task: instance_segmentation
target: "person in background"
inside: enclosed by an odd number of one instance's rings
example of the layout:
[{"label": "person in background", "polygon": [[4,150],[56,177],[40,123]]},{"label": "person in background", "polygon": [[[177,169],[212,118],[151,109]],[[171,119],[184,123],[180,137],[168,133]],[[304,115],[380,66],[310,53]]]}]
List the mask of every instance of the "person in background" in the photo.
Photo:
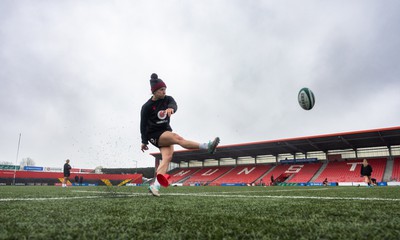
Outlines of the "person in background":
[{"label": "person in background", "polygon": [[273,186],[274,184],[274,182],[275,180],[273,175],[272,174],[270,178],[271,182],[270,185]]},{"label": "person in background", "polygon": [[[153,196],[160,196],[159,192],[160,186],[167,187],[169,185],[168,181],[169,175],[166,174],[174,152],[174,144],[178,145],[186,149],[196,149],[207,150],[211,155],[215,152],[220,140],[218,136],[214,140],[207,143],[199,143],[185,139],[176,133],[173,133],[170,124],[170,118],[177,110],[177,105],[173,97],[166,95],[166,85],[162,79],[159,79],[157,74],[153,73],[151,76],[150,83],[152,95],[142,107],[141,112],[140,130],[141,132],[141,149],[143,152],[148,149],[148,142],[149,142],[160,150],[162,160],[156,171],[156,176],[154,184],[149,186],[149,190]],[[198,128],[201,126],[194,126]]]},{"label": "person in background", "polygon": [[323,180],[323,185],[326,186],[327,186],[328,182],[327,178],[325,178],[324,182]]},{"label": "person in background", "polygon": [[368,187],[372,187],[371,182],[371,175],[373,170],[371,166],[368,162],[367,159],[364,159],[362,164],[360,173],[363,178],[364,176],[364,180],[368,185]]},{"label": "person in background", "polygon": [[70,176],[70,173],[71,167],[69,163],[71,162],[69,161],[71,160],[67,159],[65,164],[64,165],[63,171],[64,177],[62,185],[62,187],[67,187],[67,183]]},{"label": "person in background", "polygon": [[79,176],[77,174],[74,179],[75,179],[75,183],[78,184],[79,184]]},{"label": "person in background", "polygon": [[376,178],[371,178],[371,183],[373,186],[377,186],[377,182]]}]

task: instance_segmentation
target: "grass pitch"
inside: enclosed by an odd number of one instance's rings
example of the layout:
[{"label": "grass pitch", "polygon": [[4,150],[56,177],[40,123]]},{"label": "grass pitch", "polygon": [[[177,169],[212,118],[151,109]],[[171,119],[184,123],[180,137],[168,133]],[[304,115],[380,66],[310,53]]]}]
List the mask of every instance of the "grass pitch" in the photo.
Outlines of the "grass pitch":
[{"label": "grass pitch", "polygon": [[0,239],[400,239],[400,188],[396,187],[216,187],[171,187],[163,189],[159,198],[151,196],[145,187],[73,187],[65,188],[50,186],[0,186]]}]

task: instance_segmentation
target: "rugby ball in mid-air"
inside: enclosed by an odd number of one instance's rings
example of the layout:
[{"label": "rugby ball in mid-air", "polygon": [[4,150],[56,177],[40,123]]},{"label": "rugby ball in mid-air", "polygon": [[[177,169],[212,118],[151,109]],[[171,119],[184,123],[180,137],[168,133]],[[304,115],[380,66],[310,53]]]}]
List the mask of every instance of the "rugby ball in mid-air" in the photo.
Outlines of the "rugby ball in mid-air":
[{"label": "rugby ball in mid-air", "polygon": [[303,88],[299,91],[298,96],[298,101],[301,107],[306,110],[311,110],[313,107],[315,103],[315,98],[313,92],[308,88]]}]

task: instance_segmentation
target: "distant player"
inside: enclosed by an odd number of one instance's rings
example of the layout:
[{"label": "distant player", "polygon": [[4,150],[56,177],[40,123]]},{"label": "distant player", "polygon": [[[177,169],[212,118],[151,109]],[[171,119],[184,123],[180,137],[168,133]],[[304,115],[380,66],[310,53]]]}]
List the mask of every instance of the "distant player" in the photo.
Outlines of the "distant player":
[{"label": "distant player", "polygon": [[323,186],[327,186],[328,184],[328,179],[326,177],[325,180],[323,182]]},{"label": "distant player", "polygon": [[372,187],[371,182],[371,174],[373,170],[372,169],[371,165],[369,165],[367,159],[364,159],[361,168],[361,172],[360,170],[361,176],[365,177],[364,178],[364,181],[369,185],[367,186]]},{"label": "distant player", "polygon": [[62,185],[62,187],[67,187],[67,183],[70,176],[70,173],[71,167],[69,163],[71,162],[69,161],[71,160],[67,159],[65,164],[64,165],[63,171],[64,177]]},{"label": "distant player", "polygon": [[271,175],[270,180],[271,181],[270,186],[273,186],[274,184],[274,177],[275,176]]},{"label": "distant player", "polygon": [[208,143],[199,143],[185,139],[176,133],[173,133],[170,124],[170,118],[177,110],[177,105],[173,97],[166,95],[166,85],[163,80],[159,79],[157,74],[153,73],[151,76],[150,82],[152,97],[142,106],[141,113],[141,121],[140,126],[142,143],[141,148],[142,151],[148,150],[148,142],[149,142],[160,150],[162,160],[156,172],[157,176],[154,184],[149,187],[150,192],[155,196],[160,196],[159,191],[161,185],[157,178],[162,179],[161,183],[164,187],[168,187],[168,176],[166,173],[174,152],[174,145],[176,144],[186,149],[202,149],[207,150],[211,154],[215,153],[216,148],[220,141],[218,137]]}]

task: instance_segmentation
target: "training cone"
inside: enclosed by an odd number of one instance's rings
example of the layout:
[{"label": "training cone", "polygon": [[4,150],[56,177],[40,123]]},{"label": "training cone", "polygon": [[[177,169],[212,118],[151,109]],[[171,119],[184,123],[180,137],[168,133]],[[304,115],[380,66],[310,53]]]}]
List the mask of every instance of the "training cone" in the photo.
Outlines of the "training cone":
[{"label": "training cone", "polygon": [[157,179],[161,186],[166,187],[170,186],[169,185],[169,181],[167,180],[171,177],[170,176],[169,174],[157,174]]}]

